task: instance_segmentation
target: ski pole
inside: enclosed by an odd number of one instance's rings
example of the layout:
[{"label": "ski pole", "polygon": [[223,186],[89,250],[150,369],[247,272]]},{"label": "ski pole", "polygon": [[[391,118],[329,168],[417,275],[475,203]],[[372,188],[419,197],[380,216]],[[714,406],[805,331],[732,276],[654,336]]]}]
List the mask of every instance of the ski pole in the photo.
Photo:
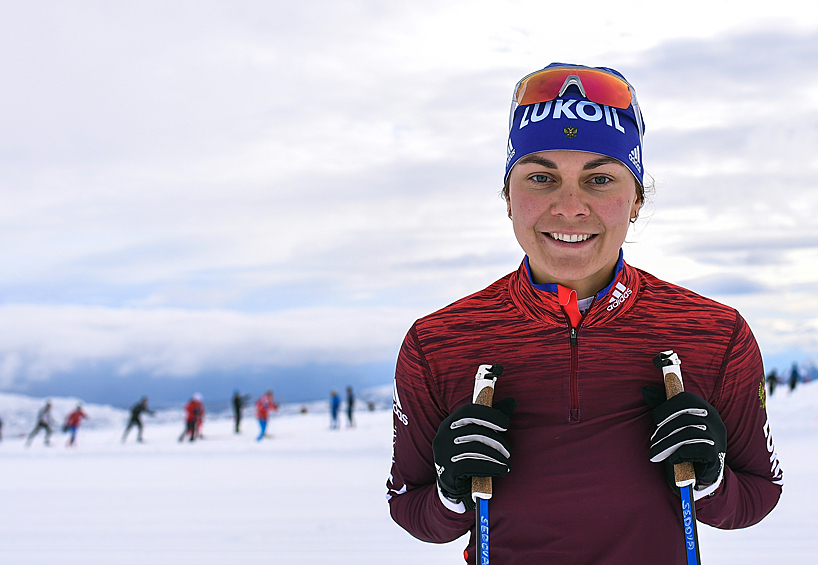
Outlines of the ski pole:
[{"label": "ski pole", "polygon": [[[680,489],[686,553],[688,565],[701,565],[696,520],[695,503],[692,490],[696,480],[694,467],[692,462],[684,462],[674,465],[674,477],[675,483]],[[668,399],[684,391],[681,369],[681,361],[676,353],[670,350],[658,354],[653,361],[655,366],[663,371],[666,394]]]},{"label": "ski pole", "polygon": [[[472,498],[475,503],[476,521],[475,541],[476,553],[479,558],[477,562],[481,565],[489,565],[489,518],[488,501],[492,495],[492,477],[472,477]],[[497,377],[501,376],[503,369],[502,365],[495,364],[493,365],[480,365],[475,376],[475,383],[472,403],[492,407],[494,388]]]}]

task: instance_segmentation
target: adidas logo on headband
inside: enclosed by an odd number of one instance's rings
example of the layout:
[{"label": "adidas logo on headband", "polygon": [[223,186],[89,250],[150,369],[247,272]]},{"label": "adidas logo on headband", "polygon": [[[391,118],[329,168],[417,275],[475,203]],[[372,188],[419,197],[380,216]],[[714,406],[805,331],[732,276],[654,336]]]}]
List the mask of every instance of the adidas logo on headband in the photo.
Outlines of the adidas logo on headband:
[{"label": "adidas logo on headband", "polygon": [[640,151],[640,146],[636,146],[629,154],[629,159],[637,169],[641,172]]}]

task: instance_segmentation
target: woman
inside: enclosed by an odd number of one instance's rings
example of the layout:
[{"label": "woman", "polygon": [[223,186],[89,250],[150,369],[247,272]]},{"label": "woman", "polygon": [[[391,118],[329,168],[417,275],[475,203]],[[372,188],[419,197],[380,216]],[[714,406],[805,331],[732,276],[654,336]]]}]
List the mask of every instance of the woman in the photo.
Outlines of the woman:
[{"label": "woman", "polygon": [[[699,521],[721,528],[742,528],[757,522],[771,510],[780,496],[781,474],[765,414],[762,358],[748,325],[735,310],[658,279],[623,262],[621,246],[644,201],[642,154],[642,118],[633,89],[616,70],[555,63],[521,80],[515,88],[511,114],[504,196],[517,240],[526,253],[520,268],[486,288],[416,322],[406,336],[397,362],[394,395],[394,454],[388,494],[392,518],[421,541],[448,542],[472,531],[465,558],[475,564],[473,503],[470,496],[471,476],[496,476],[491,504],[491,556],[504,565],[536,563],[629,564],[686,563],[678,489],[673,486],[672,464],[690,460],[696,466],[695,498]],[[683,362],[685,393],[665,402],[661,373],[652,362],[657,353],[673,349]],[[494,398],[508,397],[491,408],[471,405],[475,371],[480,364],[502,364]],[[665,415],[692,412],[664,423]]]}]

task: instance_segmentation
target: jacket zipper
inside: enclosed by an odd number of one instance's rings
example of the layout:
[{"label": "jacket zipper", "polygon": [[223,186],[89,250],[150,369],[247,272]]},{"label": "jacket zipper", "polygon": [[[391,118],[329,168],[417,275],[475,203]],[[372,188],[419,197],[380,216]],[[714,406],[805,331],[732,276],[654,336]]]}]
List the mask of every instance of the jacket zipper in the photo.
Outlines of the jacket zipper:
[{"label": "jacket zipper", "polygon": [[578,329],[574,327],[570,327],[569,336],[570,334],[571,358],[570,375],[569,379],[570,391],[570,404],[569,423],[575,423],[580,421],[579,397],[578,390],[578,338],[577,340]]},{"label": "jacket zipper", "polygon": [[580,415],[578,385],[578,330],[582,322],[583,318],[578,306],[576,292],[559,284],[558,289],[558,301],[568,322],[570,342],[571,360],[569,379],[570,398],[569,423],[575,423],[580,421]]}]

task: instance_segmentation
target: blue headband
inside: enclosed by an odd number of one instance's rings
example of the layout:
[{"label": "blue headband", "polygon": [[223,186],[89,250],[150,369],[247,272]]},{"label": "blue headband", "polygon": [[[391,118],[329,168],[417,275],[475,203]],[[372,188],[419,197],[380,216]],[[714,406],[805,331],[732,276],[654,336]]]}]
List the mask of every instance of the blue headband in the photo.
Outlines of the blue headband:
[{"label": "blue headband", "polygon": [[[554,150],[567,150],[591,152],[611,157],[621,162],[629,168],[639,183],[643,184],[641,113],[632,88],[633,103],[626,109],[615,108],[593,102],[584,97],[577,86],[571,84],[559,98],[540,103],[516,107],[511,117],[507,150],[508,154],[505,175],[506,181],[515,163],[524,156],[541,151]],[[613,74],[625,80],[623,76],[613,69],[598,67],[597,69]],[[550,67],[564,65],[554,62]]]}]

